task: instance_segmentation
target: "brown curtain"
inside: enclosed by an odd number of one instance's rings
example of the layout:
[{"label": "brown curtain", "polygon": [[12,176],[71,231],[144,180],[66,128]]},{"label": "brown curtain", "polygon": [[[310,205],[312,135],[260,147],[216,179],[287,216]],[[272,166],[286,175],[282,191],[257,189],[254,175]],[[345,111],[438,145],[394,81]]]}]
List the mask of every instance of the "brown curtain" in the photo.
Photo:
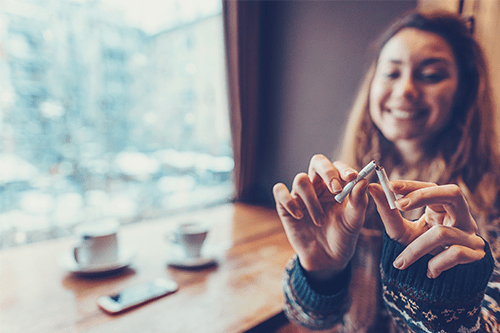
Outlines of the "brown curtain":
[{"label": "brown curtain", "polygon": [[230,121],[232,136],[233,155],[235,163],[234,174],[237,201],[250,202],[255,195],[256,159],[257,154],[259,97],[258,89],[259,75],[259,29],[261,5],[260,1],[249,1],[223,0],[224,33],[227,68],[229,102],[230,112]]}]

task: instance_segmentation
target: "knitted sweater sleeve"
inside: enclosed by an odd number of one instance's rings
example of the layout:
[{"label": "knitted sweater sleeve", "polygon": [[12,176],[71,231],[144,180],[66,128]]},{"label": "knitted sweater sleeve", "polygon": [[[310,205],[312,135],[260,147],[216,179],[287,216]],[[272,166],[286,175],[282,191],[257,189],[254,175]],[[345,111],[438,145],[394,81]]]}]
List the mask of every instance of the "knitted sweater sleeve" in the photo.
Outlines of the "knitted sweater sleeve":
[{"label": "knitted sweater sleeve", "polygon": [[[427,264],[431,256],[425,256],[405,270],[397,270],[391,264],[405,247],[385,235],[381,263],[382,289],[384,302],[400,332],[437,332],[441,333],[458,332],[500,332],[500,269],[495,268],[495,272],[492,274],[495,264],[488,242],[485,246],[486,254],[483,259],[473,263],[457,266],[442,273],[437,279],[430,279],[426,277]],[[325,284],[337,286],[335,294],[321,286],[313,285],[307,279],[297,257],[295,255],[289,262],[285,271],[283,281],[285,297],[284,312],[291,321],[313,330],[321,330],[331,328],[337,324],[341,324],[344,316],[349,311],[350,301],[348,293],[351,270],[350,266],[338,277]]]},{"label": "knitted sweater sleeve", "polygon": [[468,264],[458,265],[444,272],[435,279],[429,279],[426,275],[428,262],[433,256],[426,255],[405,270],[399,270],[393,267],[392,263],[403,250],[404,246],[385,235],[383,251],[381,261],[381,269],[384,301],[395,321],[402,331],[411,332],[438,332],[442,333],[461,332],[498,332],[497,318],[499,309],[494,308],[500,298],[497,275],[492,275],[495,263],[487,241],[485,247],[486,254],[481,260]]},{"label": "knitted sweater sleeve", "polygon": [[[308,281],[301,266],[296,254],[288,263],[284,274],[283,281],[285,297],[284,311],[287,316],[292,322],[313,330],[319,330],[331,328],[338,322],[347,311],[349,306],[347,296],[351,269],[350,264],[338,277],[326,282],[321,286],[315,286]],[[332,294],[332,290],[325,291],[326,285],[335,287],[335,291]]]}]

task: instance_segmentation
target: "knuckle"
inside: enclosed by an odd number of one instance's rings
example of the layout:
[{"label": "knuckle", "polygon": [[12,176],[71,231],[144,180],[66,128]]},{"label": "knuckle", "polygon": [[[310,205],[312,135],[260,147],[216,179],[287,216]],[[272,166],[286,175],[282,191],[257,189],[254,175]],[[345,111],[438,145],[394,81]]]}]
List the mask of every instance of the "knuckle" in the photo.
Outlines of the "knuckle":
[{"label": "knuckle", "polygon": [[449,228],[445,226],[441,225],[436,225],[431,228],[434,230],[432,230],[434,237],[437,242],[441,244],[445,243],[448,238],[448,234]]},{"label": "knuckle", "polygon": [[462,194],[463,196],[461,188],[458,185],[454,184],[453,184],[446,185],[449,187],[450,193],[451,195],[459,197],[457,196],[460,196],[461,198]]},{"label": "knuckle", "polygon": [[458,246],[451,246],[447,249],[447,253],[448,257],[458,264],[467,261],[467,255],[462,247]]},{"label": "knuckle", "polygon": [[477,236],[474,232],[474,234],[469,236],[471,239],[471,241],[469,241],[473,244],[472,248],[475,250],[484,250],[485,246],[485,242],[482,237]]}]

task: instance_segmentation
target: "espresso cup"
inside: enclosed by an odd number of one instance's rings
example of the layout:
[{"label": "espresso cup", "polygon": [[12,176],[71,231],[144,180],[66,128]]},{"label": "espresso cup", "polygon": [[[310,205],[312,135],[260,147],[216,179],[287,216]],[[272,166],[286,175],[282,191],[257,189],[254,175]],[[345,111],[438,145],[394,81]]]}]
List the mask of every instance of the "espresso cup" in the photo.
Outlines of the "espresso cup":
[{"label": "espresso cup", "polygon": [[186,222],[178,225],[172,234],[171,241],[176,244],[180,245],[184,252],[187,258],[198,258],[201,256],[201,252],[209,231],[208,227],[204,224],[199,222]]},{"label": "espresso cup", "polygon": [[78,245],[74,247],[74,260],[81,266],[95,266],[109,264],[117,262],[119,258],[118,247],[118,239],[117,235],[119,224],[116,220],[112,219],[102,220],[89,223],[85,223],[80,225],[75,228],[75,233],[79,239]]}]

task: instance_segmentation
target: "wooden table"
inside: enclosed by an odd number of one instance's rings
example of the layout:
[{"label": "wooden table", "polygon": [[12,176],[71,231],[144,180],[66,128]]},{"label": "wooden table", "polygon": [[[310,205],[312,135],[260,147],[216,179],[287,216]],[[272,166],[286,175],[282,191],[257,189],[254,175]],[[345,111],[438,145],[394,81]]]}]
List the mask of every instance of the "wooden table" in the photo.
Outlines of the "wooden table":
[{"label": "wooden table", "polygon": [[[122,227],[119,234],[120,245],[134,248],[136,252],[132,265],[118,274],[90,278],[67,272],[57,261],[60,256],[70,250],[76,240],[72,237],[32,244],[0,251],[0,332],[51,332],[225,332],[245,332],[281,313],[283,302],[281,279],[285,265],[293,252],[285,236],[280,222],[274,210],[241,204],[226,204],[209,209],[152,221],[146,221]],[[192,219],[200,219],[208,222],[212,227],[206,246],[228,245],[221,254],[218,265],[199,270],[187,270],[166,266],[167,244],[164,236],[179,222]],[[96,300],[99,296],[116,292],[125,287],[152,280],[158,277],[168,277],[179,283],[179,290],[175,293],[119,315],[108,315],[97,307]]]}]

